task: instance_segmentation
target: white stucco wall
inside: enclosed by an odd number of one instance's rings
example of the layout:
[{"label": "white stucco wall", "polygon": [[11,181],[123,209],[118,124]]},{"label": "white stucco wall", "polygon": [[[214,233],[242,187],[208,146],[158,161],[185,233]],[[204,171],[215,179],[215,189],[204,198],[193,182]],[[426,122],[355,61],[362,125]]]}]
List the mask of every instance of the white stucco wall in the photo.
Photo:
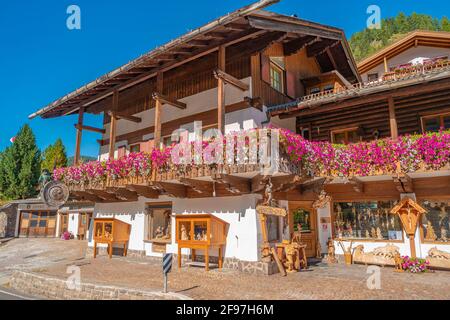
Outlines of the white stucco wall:
[{"label": "white stucco wall", "polygon": [[[394,67],[399,65],[406,64],[413,60],[417,58],[434,58],[442,56],[446,56],[450,57],[450,48],[441,48],[422,46],[411,48],[392,58],[388,60],[388,68]],[[378,73],[381,80],[381,78],[385,72],[384,63],[382,63],[369,71],[361,75],[363,82],[368,82],[368,74]]]},{"label": "white stucco wall", "polygon": [[[131,224],[131,232],[128,250],[143,251],[149,256],[161,256],[161,253],[152,253],[152,244],[145,241],[145,228],[146,230],[145,208],[146,204],[171,201],[173,205],[172,210],[173,215],[184,214],[212,214],[229,223],[227,235],[227,242],[224,252],[224,257],[229,258],[235,258],[246,261],[259,261],[259,247],[262,237],[259,222],[255,208],[260,195],[245,195],[244,196],[221,198],[191,199],[176,199],[164,197],[158,200],[154,200],[146,199],[141,197],[137,202],[130,203],[96,204],[94,212],[94,217],[100,218],[105,217],[113,217],[127,223]],[[178,248],[174,238],[175,232],[175,217],[172,220],[172,243],[167,246],[167,253],[177,253]],[[219,252],[215,249],[210,252],[210,256],[217,256]],[[190,254],[190,250],[184,249],[183,254]],[[90,239],[89,246],[93,247],[93,240]],[[203,255],[202,251],[198,249],[198,254]]]}]

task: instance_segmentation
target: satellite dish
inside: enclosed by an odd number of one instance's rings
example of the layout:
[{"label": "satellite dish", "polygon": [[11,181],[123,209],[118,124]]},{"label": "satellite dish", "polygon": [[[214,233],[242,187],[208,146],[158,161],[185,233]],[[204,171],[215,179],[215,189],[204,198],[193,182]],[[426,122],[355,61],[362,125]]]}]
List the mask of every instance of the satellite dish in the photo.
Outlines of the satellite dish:
[{"label": "satellite dish", "polygon": [[70,193],[68,187],[64,184],[60,182],[56,181],[50,181],[42,188],[41,193],[41,198],[44,202],[46,204],[51,207],[55,207],[60,208],[68,201]]}]

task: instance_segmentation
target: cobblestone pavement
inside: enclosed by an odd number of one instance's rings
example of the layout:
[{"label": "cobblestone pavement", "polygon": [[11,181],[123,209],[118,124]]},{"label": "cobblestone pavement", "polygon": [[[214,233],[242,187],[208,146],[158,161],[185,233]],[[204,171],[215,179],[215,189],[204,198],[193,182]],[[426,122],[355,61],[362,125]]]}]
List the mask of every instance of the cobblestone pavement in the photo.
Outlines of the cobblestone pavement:
[{"label": "cobblestone pavement", "polygon": [[[355,299],[450,299],[450,272],[437,272],[417,275],[405,273],[396,273],[393,268],[381,268],[381,290],[369,290],[367,286],[367,279],[371,276],[367,272],[367,267],[361,265],[347,266],[342,264],[330,265],[319,264],[306,271],[289,275],[285,278],[279,275],[267,276],[260,276],[245,274],[234,271],[227,271],[213,270],[207,273],[202,268],[184,268],[179,271],[176,267],[169,276],[169,291],[180,293],[195,299],[260,299],[264,300],[291,299],[295,300],[324,299],[346,300]],[[139,260],[115,257],[111,260],[105,257],[100,257],[95,260],[87,260],[80,265],[82,281],[123,286],[134,288],[156,290],[162,288],[163,279],[160,262]],[[60,265],[43,270],[43,274],[48,274],[66,277],[66,269]]]},{"label": "cobblestone pavement", "polygon": [[[360,265],[346,266],[342,264],[333,265],[319,264],[303,272],[291,274],[284,278],[279,275],[267,276],[250,275],[229,270],[212,270],[207,273],[201,268],[185,268],[178,270],[175,266],[169,277],[169,290],[196,299],[260,299],[264,300],[283,299],[336,299],[340,300],[359,299],[450,299],[450,272],[441,271],[417,275],[406,273],[397,273],[391,268],[381,268],[381,290],[369,290],[366,283],[369,276],[367,267]],[[86,241],[64,241],[57,239],[15,239],[0,247],[0,277],[7,276],[15,269],[26,270],[67,279],[67,267],[75,265],[80,267],[82,282],[93,283],[154,291],[162,290],[163,280],[161,262],[156,260],[115,257],[110,261],[106,256],[101,256],[96,259],[85,258]]]}]

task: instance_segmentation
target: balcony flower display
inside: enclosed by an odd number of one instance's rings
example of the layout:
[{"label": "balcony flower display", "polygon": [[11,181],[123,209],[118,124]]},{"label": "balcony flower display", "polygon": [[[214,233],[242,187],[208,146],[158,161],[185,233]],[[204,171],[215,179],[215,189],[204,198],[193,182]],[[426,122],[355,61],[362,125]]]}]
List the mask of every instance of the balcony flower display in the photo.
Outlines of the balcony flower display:
[{"label": "balcony flower display", "polygon": [[[432,171],[450,168],[450,131],[411,136],[404,136],[394,140],[389,138],[346,145],[337,145],[326,142],[309,141],[298,135],[282,128],[279,135],[280,139],[280,154],[289,158],[290,162],[297,166],[304,175],[314,177],[341,177],[387,175],[397,173],[411,173],[419,171]],[[97,185],[112,180],[126,179],[133,177],[149,179],[155,171],[159,173],[174,171],[182,172],[188,167],[199,166],[194,151],[190,159],[191,163],[174,164],[171,160],[180,155],[174,145],[161,150],[155,149],[148,153],[132,153],[119,159],[104,161],[94,161],[67,168],[56,169],[53,175],[55,180],[62,181],[68,185],[75,186]],[[228,155],[229,151],[234,149],[238,157],[250,158],[259,148],[258,143],[250,142],[245,139],[244,145],[237,148],[227,148],[227,141],[233,141],[233,139],[224,138],[222,147],[227,155],[223,160],[229,163]],[[194,144],[192,149],[198,153],[199,149],[207,150],[213,147],[208,141],[201,144]],[[206,165],[210,165],[211,157],[204,156],[203,160]],[[239,150],[243,150],[246,155],[242,155]]]}]

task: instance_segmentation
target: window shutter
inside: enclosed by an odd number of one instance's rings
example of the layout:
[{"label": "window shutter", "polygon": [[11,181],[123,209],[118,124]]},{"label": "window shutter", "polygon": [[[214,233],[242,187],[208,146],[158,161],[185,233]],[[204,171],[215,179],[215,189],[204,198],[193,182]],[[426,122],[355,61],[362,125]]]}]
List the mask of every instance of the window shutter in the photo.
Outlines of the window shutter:
[{"label": "window shutter", "polygon": [[126,156],[126,148],[124,145],[123,147],[119,147],[118,150],[118,157],[119,159]]},{"label": "window shutter", "polygon": [[296,86],[296,78],[295,73],[291,72],[292,71],[287,71],[286,74],[286,92],[288,96],[296,98],[297,97]]}]

